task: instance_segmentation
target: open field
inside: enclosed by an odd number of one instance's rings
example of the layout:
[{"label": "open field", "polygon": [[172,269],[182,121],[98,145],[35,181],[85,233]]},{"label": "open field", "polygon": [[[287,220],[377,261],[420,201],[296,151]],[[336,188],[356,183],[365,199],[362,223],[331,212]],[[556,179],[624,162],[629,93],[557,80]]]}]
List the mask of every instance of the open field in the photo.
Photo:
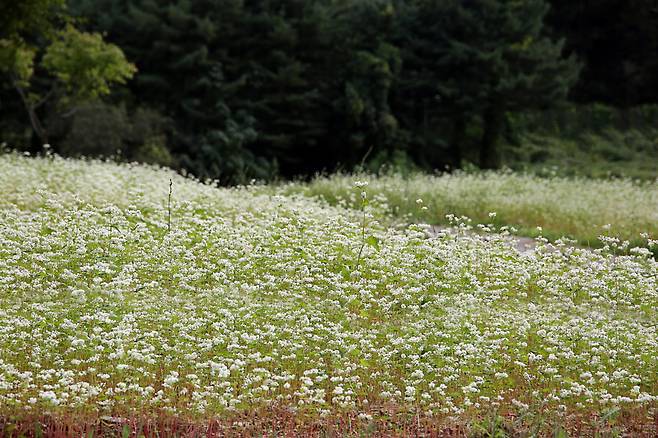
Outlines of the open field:
[{"label": "open field", "polygon": [[605,236],[629,241],[629,246],[647,246],[647,237],[658,238],[658,179],[651,181],[640,181],[628,179],[597,179],[556,177],[548,178],[527,174],[518,174],[507,171],[470,173],[462,172],[438,175],[414,174],[405,177],[396,174],[379,176],[367,175],[334,175],[316,178],[308,184],[290,183],[279,188],[278,192],[284,194],[300,193],[310,197],[318,197],[333,205],[360,208],[360,199],[352,184],[355,178],[369,181],[368,189],[373,206],[382,217],[396,218],[405,222],[422,222],[434,224],[450,224],[446,215],[466,216],[476,223],[515,227],[518,234],[533,237],[541,235],[553,241],[562,237],[573,239],[584,246],[599,247],[603,244],[598,237]]},{"label": "open field", "polygon": [[[644,230],[656,236],[658,189],[654,183],[638,185],[629,181],[539,180],[531,177],[494,174],[485,176],[415,177],[396,190],[394,178],[372,180],[368,186],[344,176],[310,183],[304,194],[323,195],[338,206],[299,195],[270,195],[261,187],[218,189],[153,167],[0,154],[0,429],[9,434],[89,435],[240,434],[262,431],[329,436],[417,435],[429,431],[450,433],[454,436],[484,436],[486,432],[553,436],[604,435],[655,436],[658,416],[658,263],[644,247],[619,256],[606,251],[589,251],[540,239],[536,250],[520,254],[505,233],[471,233],[467,224],[454,222],[454,230],[429,238],[418,226],[389,227],[379,223],[391,211],[414,214],[413,219],[428,221],[447,212],[471,215],[476,222],[514,223],[523,213],[536,212],[518,226],[540,225],[552,233],[567,232],[582,241],[601,233],[585,229],[610,223],[611,234],[632,239]],[[342,208],[339,196],[354,208]],[[300,190],[295,185],[275,190]]]}]

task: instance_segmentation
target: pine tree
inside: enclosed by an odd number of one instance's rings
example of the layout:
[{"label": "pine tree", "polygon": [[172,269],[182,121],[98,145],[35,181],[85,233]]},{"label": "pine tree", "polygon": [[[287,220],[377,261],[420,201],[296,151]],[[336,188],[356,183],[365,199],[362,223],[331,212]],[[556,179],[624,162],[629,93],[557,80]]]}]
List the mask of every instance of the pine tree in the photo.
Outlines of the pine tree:
[{"label": "pine tree", "polygon": [[406,21],[402,37],[412,40],[406,51],[408,60],[407,81],[408,90],[435,100],[435,106],[441,106],[456,119],[456,125],[463,125],[463,120],[477,116],[481,119],[482,127],[479,155],[480,166],[484,168],[498,167],[499,160],[496,144],[500,136],[506,112],[550,105],[566,97],[569,88],[577,78],[579,66],[574,57],[564,58],[562,54],[563,41],[553,41],[543,34],[543,21],[549,6],[542,0],[501,1],[497,0],[417,0],[405,9],[409,17]]},{"label": "pine tree", "polygon": [[360,162],[370,153],[392,155],[394,149],[404,147],[400,142],[399,124],[390,103],[391,92],[396,85],[401,65],[400,52],[391,42],[391,35],[396,17],[395,10],[389,0],[364,0],[338,9],[333,32],[333,38],[336,42],[335,62],[343,68],[338,76],[340,80],[339,86],[341,93],[336,101],[343,124],[342,130],[348,134],[341,155],[345,163],[352,166]]},{"label": "pine tree", "polygon": [[574,100],[582,102],[601,102],[626,107],[646,103],[654,103],[658,101],[658,12],[658,3],[654,0],[599,0],[595,2],[576,2],[569,0],[548,0],[552,7],[547,16],[547,22],[553,34],[563,36],[566,40],[565,48],[569,52],[574,53],[583,60],[584,66],[580,79],[573,89],[571,95]]},{"label": "pine tree", "polygon": [[94,0],[74,0],[71,8],[82,16],[90,16],[88,26],[107,32],[109,37],[124,48],[129,57],[135,60],[140,73],[130,87],[136,103],[156,110],[173,122],[169,142],[172,152],[178,157],[180,165],[202,178],[218,179],[225,183],[243,182],[254,177],[268,177],[273,171],[272,164],[249,148],[256,137],[255,120],[249,113],[230,105],[232,97],[244,81],[241,76],[230,77],[227,47],[234,42],[245,13],[243,2],[239,0],[175,0],[102,0],[102,4]]},{"label": "pine tree", "polygon": [[312,172],[322,154],[321,148],[331,114],[326,101],[326,83],[321,66],[330,47],[320,30],[324,11],[312,2],[301,0],[271,0],[245,3],[245,10],[234,33],[226,39],[224,64],[226,73],[236,84],[229,99],[229,105],[252,116],[257,134],[253,146],[257,153],[277,162],[284,174],[291,175],[297,172]]}]

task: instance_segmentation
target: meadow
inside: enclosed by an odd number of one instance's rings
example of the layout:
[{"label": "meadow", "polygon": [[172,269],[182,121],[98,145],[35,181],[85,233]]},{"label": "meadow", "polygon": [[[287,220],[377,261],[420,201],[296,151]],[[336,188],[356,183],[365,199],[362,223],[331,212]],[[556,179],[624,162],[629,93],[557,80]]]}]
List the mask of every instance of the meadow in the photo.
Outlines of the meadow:
[{"label": "meadow", "polygon": [[[0,155],[0,429],[8,436],[117,436],[303,434],[314,436],[450,434],[454,436],[655,436],[658,413],[658,265],[649,248],[655,245],[658,199],[656,183],[551,179],[503,173],[476,175],[393,177],[333,176],[301,186],[217,188],[157,167],[47,157],[33,158],[11,153]],[[529,230],[540,225],[552,238],[537,236],[537,249],[520,253],[514,246],[510,224]],[[563,232],[580,241],[596,240],[605,224],[604,248],[591,251],[553,237]],[[415,222],[447,221],[451,226],[433,236]]]},{"label": "meadow", "polygon": [[348,175],[340,174],[316,177],[309,183],[286,183],[273,191],[282,194],[300,194],[321,199],[332,205],[359,209],[361,201],[352,184],[355,178],[369,181],[369,192],[372,208],[378,212],[381,219],[393,223],[422,223],[450,225],[449,215],[465,216],[477,224],[492,224],[497,227],[512,227],[518,235],[533,237],[542,236],[552,241],[566,237],[585,247],[601,247],[607,244],[622,246],[647,246],[647,236],[658,237],[658,178],[647,180],[624,178],[595,179],[582,177],[567,177],[555,175],[538,176],[531,173],[519,173],[504,171],[472,172],[461,171],[434,175],[419,173],[404,175],[396,173]]}]

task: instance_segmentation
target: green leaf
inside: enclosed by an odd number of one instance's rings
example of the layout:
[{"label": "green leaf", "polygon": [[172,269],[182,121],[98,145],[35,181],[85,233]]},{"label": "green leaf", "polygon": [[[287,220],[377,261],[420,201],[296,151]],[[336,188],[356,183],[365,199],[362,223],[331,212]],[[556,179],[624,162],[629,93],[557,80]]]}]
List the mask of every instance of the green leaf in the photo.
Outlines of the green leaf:
[{"label": "green leaf", "polygon": [[340,272],[341,275],[344,280],[348,280],[351,276],[351,272],[349,268],[347,266],[343,266]]},{"label": "green leaf", "polygon": [[136,67],[127,61],[120,47],[104,42],[102,34],[81,32],[69,25],[59,34],[59,38],[48,47],[43,58],[43,66],[61,82],[74,99],[81,100],[92,100],[110,93],[110,85],[117,83],[124,83],[133,76],[136,71]]},{"label": "green leaf", "polygon": [[43,436],[43,430],[42,432],[41,424],[38,422],[35,423],[35,427],[34,434],[35,438],[42,438]]},{"label": "green leaf", "polygon": [[34,59],[36,55],[36,49],[27,45],[21,41],[14,41],[6,39],[0,39],[0,72],[8,72],[16,76],[16,84],[22,87],[27,87],[34,71]]},{"label": "green leaf", "polygon": [[568,434],[564,428],[560,426],[558,426],[554,433],[554,438],[568,438]]},{"label": "green leaf", "polygon": [[380,250],[380,240],[376,238],[377,237],[371,235],[366,238],[365,242],[369,245],[374,248],[378,251]]}]

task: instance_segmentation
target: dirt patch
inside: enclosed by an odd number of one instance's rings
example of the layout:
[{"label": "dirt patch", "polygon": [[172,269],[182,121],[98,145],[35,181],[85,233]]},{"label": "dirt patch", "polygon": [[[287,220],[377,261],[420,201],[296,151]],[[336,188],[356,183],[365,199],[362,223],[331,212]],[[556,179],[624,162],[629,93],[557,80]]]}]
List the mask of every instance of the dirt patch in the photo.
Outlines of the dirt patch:
[{"label": "dirt patch", "polygon": [[[529,252],[534,250],[537,246],[537,242],[533,238],[517,236],[508,236],[509,239],[514,242],[516,249],[521,252]],[[455,233],[458,231],[454,228],[450,228],[438,226],[434,226],[426,224],[423,224],[429,237],[436,237],[439,233],[447,231]]]}]

